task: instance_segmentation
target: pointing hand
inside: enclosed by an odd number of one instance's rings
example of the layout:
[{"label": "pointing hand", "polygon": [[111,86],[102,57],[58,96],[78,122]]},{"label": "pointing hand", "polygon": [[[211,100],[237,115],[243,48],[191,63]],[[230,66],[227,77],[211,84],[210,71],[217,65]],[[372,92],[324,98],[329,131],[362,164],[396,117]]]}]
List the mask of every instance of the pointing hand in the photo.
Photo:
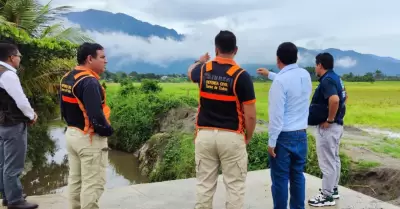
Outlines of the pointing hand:
[{"label": "pointing hand", "polygon": [[208,55],[208,51],[207,53],[201,56],[199,60],[202,64],[203,63],[207,62],[210,58],[209,53]]},{"label": "pointing hand", "polygon": [[257,71],[258,74],[263,76],[268,77],[269,73],[269,70],[265,68],[258,68]]}]

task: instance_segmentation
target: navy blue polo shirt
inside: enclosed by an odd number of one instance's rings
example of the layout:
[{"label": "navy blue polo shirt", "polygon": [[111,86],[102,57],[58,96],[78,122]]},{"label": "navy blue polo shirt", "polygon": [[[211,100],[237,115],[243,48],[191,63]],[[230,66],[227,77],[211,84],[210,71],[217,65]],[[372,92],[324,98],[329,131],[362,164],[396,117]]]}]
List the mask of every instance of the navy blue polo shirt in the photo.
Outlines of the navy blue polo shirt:
[{"label": "navy blue polo shirt", "polygon": [[342,95],[339,95],[343,93],[342,92],[338,92],[338,86],[336,85],[342,85],[336,81],[335,80],[335,79],[327,75],[330,73],[334,73],[333,70],[328,70],[324,75],[319,78],[320,85],[319,83],[319,85],[316,89],[311,102],[313,104],[318,104],[329,105],[329,97],[333,96],[334,95],[338,95],[341,100],[337,113],[335,117],[335,123],[337,123],[341,125],[343,125],[343,120],[345,113],[346,108],[344,104],[341,108],[341,103],[344,103],[344,99]]}]

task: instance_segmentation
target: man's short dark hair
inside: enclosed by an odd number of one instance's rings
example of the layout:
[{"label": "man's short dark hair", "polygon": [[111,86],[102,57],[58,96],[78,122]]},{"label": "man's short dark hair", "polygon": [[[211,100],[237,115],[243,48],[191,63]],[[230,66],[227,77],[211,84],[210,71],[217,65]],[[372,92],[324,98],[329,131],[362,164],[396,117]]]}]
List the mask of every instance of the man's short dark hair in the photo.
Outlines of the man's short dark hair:
[{"label": "man's short dark hair", "polygon": [[85,62],[88,56],[90,55],[94,58],[97,58],[97,50],[101,50],[105,49],[99,44],[95,43],[90,43],[86,42],[79,46],[77,53],[77,61],[79,65],[81,65],[85,64]]},{"label": "man's short dark hair", "polygon": [[3,62],[7,61],[10,56],[17,55],[18,51],[18,47],[16,45],[8,43],[0,43],[0,61],[4,61]]},{"label": "man's short dark hair", "polygon": [[231,31],[223,30],[218,33],[215,38],[215,46],[219,49],[221,53],[233,53],[237,46],[236,45],[236,37]]},{"label": "man's short dark hair", "polygon": [[325,52],[323,53],[319,53],[316,57],[316,65],[321,64],[322,66],[325,70],[329,70],[333,69],[334,65],[334,59],[332,55],[329,53]]},{"label": "man's short dark hair", "polygon": [[290,42],[285,42],[281,44],[280,44],[277,50],[277,56],[282,63],[286,65],[293,64],[297,62],[297,58],[298,50],[295,44],[294,44]]}]

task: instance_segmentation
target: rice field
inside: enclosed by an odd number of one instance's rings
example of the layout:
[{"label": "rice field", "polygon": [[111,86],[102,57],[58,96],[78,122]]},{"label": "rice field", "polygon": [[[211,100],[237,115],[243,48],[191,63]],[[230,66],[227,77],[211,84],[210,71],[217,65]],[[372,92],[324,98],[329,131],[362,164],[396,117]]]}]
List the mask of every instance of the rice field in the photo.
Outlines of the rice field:
[{"label": "rice field", "polygon": [[[373,83],[361,82],[347,82],[345,83],[349,98],[347,104],[348,109],[346,114],[345,121],[345,125],[356,125],[400,131],[400,82],[391,81],[387,82],[381,81]],[[257,109],[257,116],[259,119],[268,120],[268,93],[271,83],[272,82],[259,83],[254,83],[257,101],[256,103]],[[192,83],[163,83],[159,84],[163,87],[163,92],[178,95],[187,95],[194,98],[198,98],[198,88],[196,84]],[[111,83],[107,83],[107,92],[111,95],[117,92],[119,88],[119,84]],[[316,81],[314,84],[314,90],[318,84]]]}]

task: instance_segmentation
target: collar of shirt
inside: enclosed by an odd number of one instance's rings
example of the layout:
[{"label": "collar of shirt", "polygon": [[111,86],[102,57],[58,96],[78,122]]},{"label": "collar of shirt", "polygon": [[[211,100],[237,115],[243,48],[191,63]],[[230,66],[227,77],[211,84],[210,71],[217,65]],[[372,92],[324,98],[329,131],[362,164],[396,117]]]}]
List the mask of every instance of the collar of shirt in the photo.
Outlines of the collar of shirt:
[{"label": "collar of shirt", "polygon": [[233,59],[229,58],[225,58],[218,56],[216,56],[214,60],[212,60],[220,64],[224,64],[237,65],[237,64]]},{"label": "collar of shirt", "polygon": [[328,73],[333,72],[333,70],[326,70],[328,71],[317,80],[320,82],[321,82],[324,77],[327,76]]},{"label": "collar of shirt", "polygon": [[0,65],[4,66],[5,67],[11,71],[15,73],[18,71],[15,69],[15,68],[8,64],[2,61],[0,61]]},{"label": "collar of shirt", "polygon": [[278,74],[282,74],[296,68],[298,68],[298,65],[296,64],[291,64],[287,65],[283,68],[282,69]]},{"label": "collar of shirt", "polygon": [[78,70],[82,70],[87,71],[91,74],[98,80],[100,79],[100,77],[97,73],[90,69],[83,66],[76,66],[75,69]]}]

